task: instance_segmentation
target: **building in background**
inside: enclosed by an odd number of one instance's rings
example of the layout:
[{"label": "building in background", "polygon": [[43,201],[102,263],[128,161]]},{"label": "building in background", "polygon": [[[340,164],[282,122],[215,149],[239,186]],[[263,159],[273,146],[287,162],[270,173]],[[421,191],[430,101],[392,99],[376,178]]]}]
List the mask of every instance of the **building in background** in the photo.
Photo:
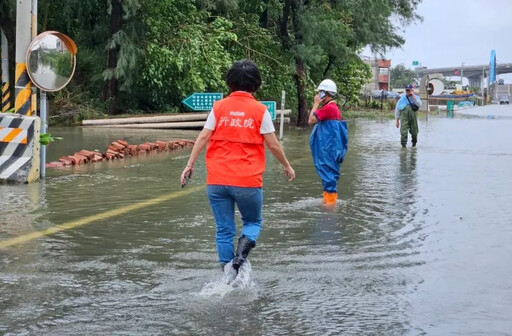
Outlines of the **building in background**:
[{"label": "building in background", "polygon": [[391,60],[373,58],[365,56],[361,56],[361,59],[369,65],[371,69],[372,77],[371,81],[365,86],[364,90],[372,92],[372,91],[379,90],[391,91]]}]

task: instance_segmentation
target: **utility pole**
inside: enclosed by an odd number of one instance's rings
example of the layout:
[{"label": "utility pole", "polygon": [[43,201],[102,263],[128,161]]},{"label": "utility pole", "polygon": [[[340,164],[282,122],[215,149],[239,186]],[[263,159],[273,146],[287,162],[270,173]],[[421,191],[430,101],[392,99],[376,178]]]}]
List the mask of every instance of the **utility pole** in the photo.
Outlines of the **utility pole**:
[{"label": "utility pole", "polygon": [[489,68],[489,73],[487,79],[487,86],[486,91],[487,95],[485,96],[487,96],[485,104],[487,105],[490,100],[489,97],[490,90],[489,92],[490,87],[489,89],[490,83],[490,71],[491,71]]},{"label": "utility pole", "polygon": [[485,73],[485,66],[482,70],[482,74],[481,85],[482,104],[483,105],[485,105],[485,98],[484,89]]},{"label": "utility pole", "polygon": [[[430,76],[428,73],[426,76],[426,83],[425,81],[426,89],[426,120],[428,123],[429,113],[429,86]],[[421,86],[421,83],[420,84]]]},{"label": "utility pole", "polygon": [[5,112],[11,108],[10,89],[9,71],[8,54],[8,42],[6,37],[2,29],[0,27],[1,43],[1,69],[2,73],[1,82],[1,107],[0,112]]},{"label": "utility pole", "polygon": [[464,68],[464,64],[462,61],[461,70],[461,86],[463,86],[463,80]]},{"label": "utility pole", "polygon": [[31,41],[31,16],[32,4],[31,0],[17,0],[16,23],[16,48],[15,59],[16,63],[15,84],[15,112],[22,115],[31,116],[33,111],[31,106],[32,84],[27,72],[26,54]]},{"label": "utility pole", "polygon": [[391,81],[391,61],[388,69],[388,91],[391,91],[392,90]]}]

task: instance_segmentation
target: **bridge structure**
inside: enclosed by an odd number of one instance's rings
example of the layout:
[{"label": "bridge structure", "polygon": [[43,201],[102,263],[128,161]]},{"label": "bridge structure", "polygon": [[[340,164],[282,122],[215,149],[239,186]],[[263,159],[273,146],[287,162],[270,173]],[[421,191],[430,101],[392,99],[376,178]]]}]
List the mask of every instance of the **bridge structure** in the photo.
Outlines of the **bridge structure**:
[{"label": "bridge structure", "polygon": [[[428,68],[422,67],[416,68],[416,72],[420,78],[428,74],[440,73],[444,76],[460,76],[462,71],[462,77],[468,78],[469,86],[476,87],[481,87],[483,79],[490,75],[490,64],[484,65],[475,65],[450,67],[436,68]],[[500,64],[496,64],[496,75],[501,74],[512,73],[512,63],[504,63]],[[455,72],[458,71],[458,74]]]}]

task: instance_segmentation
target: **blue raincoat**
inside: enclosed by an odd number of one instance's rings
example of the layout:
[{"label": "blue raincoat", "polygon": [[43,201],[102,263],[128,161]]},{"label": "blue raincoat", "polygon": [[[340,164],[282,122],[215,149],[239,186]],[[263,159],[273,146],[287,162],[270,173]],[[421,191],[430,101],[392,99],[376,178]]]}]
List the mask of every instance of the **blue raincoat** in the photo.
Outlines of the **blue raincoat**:
[{"label": "blue raincoat", "polygon": [[326,120],[316,123],[311,134],[309,141],[315,167],[318,174],[322,180],[323,190],[330,193],[337,193],[337,185],[340,175],[340,167],[344,159],[348,146],[348,130],[346,121],[332,120]]}]

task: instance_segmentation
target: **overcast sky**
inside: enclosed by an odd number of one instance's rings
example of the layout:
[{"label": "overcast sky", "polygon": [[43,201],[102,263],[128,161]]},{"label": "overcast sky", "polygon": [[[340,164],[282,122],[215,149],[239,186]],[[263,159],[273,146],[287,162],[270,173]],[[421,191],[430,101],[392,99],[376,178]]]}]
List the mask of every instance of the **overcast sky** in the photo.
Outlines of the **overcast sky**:
[{"label": "overcast sky", "polygon": [[[407,27],[402,34],[406,41],[401,49],[394,49],[386,54],[386,58],[391,59],[393,67],[402,62],[406,67],[412,68],[412,61],[419,61],[422,65],[430,68],[459,65],[463,62],[468,65],[488,64],[491,50],[495,48],[498,63],[512,63],[512,0],[423,0],[417,11],[423,18],[423,22],[418,22]],[[367,49],[364,54],[369,55]]]}]

